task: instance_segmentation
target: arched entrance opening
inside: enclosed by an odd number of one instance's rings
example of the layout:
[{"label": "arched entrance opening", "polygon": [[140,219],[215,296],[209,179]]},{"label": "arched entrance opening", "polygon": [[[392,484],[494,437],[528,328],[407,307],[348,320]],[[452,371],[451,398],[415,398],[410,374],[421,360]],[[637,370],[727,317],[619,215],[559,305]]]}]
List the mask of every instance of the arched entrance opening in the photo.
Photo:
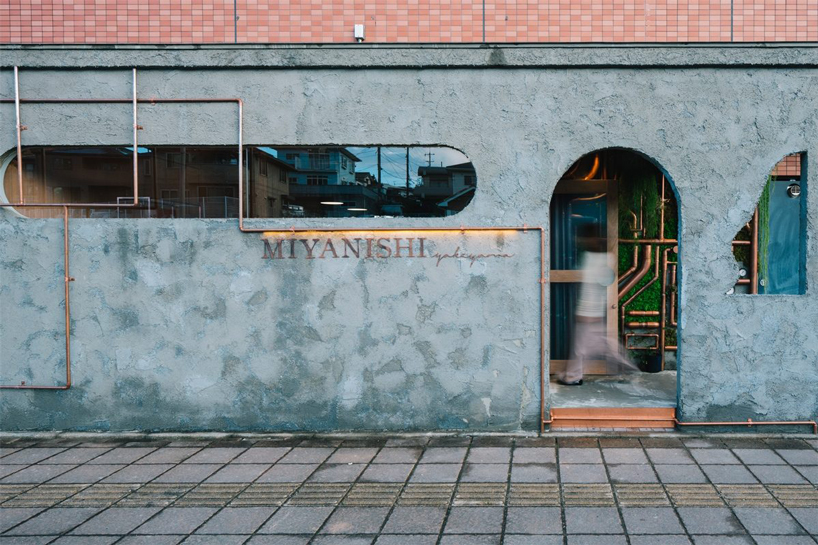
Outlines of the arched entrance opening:
[{"label": "arched entrance opening", "polygon": [[[631,150],[613,148],[592,152],[578,159],[559,180],[550,204],[550,362],[552,415],[556,424],[568,427],[672,427],[677,397],[677,336],[679,289],[678,208],[671,180],[652,161]],[[589,303],[589,293],[598,300]]]}]

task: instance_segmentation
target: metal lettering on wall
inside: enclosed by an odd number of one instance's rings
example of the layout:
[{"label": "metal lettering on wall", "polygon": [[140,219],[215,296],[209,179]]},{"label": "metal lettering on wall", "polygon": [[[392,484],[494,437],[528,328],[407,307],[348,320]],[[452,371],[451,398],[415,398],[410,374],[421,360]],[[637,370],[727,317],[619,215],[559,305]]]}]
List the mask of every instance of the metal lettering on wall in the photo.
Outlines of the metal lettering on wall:
[{"label": "metal lettering on wall", "polygon": [[498,252],[485,252],[475,253],[464,251],[458,245],[453,251],[437,251],[429,239],[424,237],[343,237],[336,239],[329,237],[324,239],[318,238],[287,238],[275,240],[263,238],[263,252],[262,259],[309,259],[345,258],[368,259],[408,258],[430,258],[436,260],[436,267],[446,260],[466,260],[471,267],[478,261],[497,258],[502,259],[513,258],[514,254]]}]

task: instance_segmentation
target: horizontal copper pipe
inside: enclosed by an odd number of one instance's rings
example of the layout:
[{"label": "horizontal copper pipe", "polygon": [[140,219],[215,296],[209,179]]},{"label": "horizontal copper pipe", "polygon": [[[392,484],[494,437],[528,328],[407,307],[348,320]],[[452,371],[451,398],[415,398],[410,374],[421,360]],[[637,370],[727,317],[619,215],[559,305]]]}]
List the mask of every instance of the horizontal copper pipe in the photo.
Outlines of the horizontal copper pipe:
[{"label": "horizontal copper pipe", "polygon": [[651,329],[660,327],[660,322],[626,322],[626,327],[634,329],[646,329],[650,328]]},{"label": "horizontal copper pipe", "polygon": [[741,278],[737,280],[736,284],[741,285],[749,285],[751,284],[751,280],[748,278]]},{"label": "horizontal copper pipe", "polygon": [[733,240],[731,244],[735,246],[742,245],[748,245],[748,246],[752,244],[752,241],[748,240]]},{"label": "horizontal copper pipe", "polygon": [[638,244],[676,244],[679,242],[675,239],[619,239],[619,243]]},{"label": "horizontal copper pipe", "polygon": [[814,421],[766,421],[758,422],[748,418],[746,422],[738,421],[728,421],[688,422],[684,422],[674,419],[678,426],[749,426],[747,427],[766,425],[775,425],[782,426],[784,425],[813,426],[813,433],[818,434],[818,422]]},{"label": "horizontal copper pipe", "polygon": [[625,314],[631,316],[658,316],[660,315],[659,311],[629,311]]},{"label": "horizontal copper pipe", "polygon": [[675,351],[678,349],[677,346],[671,345],[667,345],[666,347],[665,345],[665,350],[670,351]]}]

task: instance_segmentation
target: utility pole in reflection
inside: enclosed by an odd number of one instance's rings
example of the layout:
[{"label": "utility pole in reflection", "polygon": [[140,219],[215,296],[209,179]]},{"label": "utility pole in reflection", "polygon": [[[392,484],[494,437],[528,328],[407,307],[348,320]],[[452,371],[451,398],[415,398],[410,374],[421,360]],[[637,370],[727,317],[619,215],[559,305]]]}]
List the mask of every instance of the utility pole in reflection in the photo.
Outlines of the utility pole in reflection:
[{"label": "utility pole in reflection", "polygon": [[378,184],[381,188],[383,187],[381,173],[381,146],[378,146],[377,151],[377,166],[378,174],[377,176]]},{"label": "utility pole in reflection", "polygon": [[409,198],[410,190],[410,180],[409,149],[409,145],[406,148],[406,198]]},{"label": "utility pole in reflection", "polygon": [[428,158],[428,166],[431,166],[432,162],[432,158],[435,154],[430,151],[425,154]]}]

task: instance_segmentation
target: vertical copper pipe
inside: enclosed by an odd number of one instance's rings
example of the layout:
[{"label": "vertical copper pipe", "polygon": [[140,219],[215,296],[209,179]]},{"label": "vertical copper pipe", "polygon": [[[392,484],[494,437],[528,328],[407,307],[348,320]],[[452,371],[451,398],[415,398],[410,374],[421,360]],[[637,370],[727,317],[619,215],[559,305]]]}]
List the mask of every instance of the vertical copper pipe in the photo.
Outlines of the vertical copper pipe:
[{"label": "vertical copper pipe", "polygon": [[667,284],[668,262],[668,254],[673,248],[666,248],[662,254],[662,259],[660,285],[661,294],[660,305],[660,330],[659,347],[661,358],[661,366],[660,368],[663,372],[665,365],[665,346],[666,336],[665,332],[666,322]]},{"label": "vertical copper pipe", "polygon": [[239,224],[240,230],[243,230],[244,208],[244,200],[245,196],[243,191],[244,177],[243,132],[243,103],[241,99],[237,99],[238,109],[238,172],[239,194]]},{"label": "vertical copper pipe", "polygon": [[638,266],[638,252],[639,246],[634,244],[633,253],[633,259],[632,266],[620,276],[619,281],[620,283],[628,277],[634,272],[635,272]]},{"label": "vertical copper pipe", "polygon": [[17,171],[19,199],[19,203],[25,203],[25,198],[23,192],[23,162],[21,138],[22,127],[21,123],[20,102],[19,77],[18,67],[14,65],[14,80],[16,124],[17,152]]},{"label": "vertical copper pipe", "polygon": [[133,188],[133,192],[134,196],[133,201],[133,205],[135,208],[138,204],[138,132],[139,128],[137,116],[137,72],[136,68],[132,68],[132,77],[133,87],[132,91],[133,95],[132,99],[133,103]]},{"label": "vertical copper pipe", "polygon": [[665,208],[665,187],[666,183],[664,174],[662,174],[661,185],[660,210],[659,235],[659,240],[664,240],[664,230]]},{"label": "vertical copper pipe", "polygon": [[69,217],[68,206],[63,207],[64,217],[64,241],[64,288],[65,302],[64,306],[65,316],[65,334],[66,356],[66,382],[65,389],[71,388],[71,358],[70,335],[70,284],[74,279],[70,276],[69,263],[69,257],[70,253],[69,248]]},{"label": "vertical copper pipe", "polygon": [[545,319],[545,286],[546,282],[545,273],[545,252],[544,229],[540,226],[540,277],[539,281],[540,285],[540,378],[540,433],[542,434],[545,428],[544,407],[545,381]]},{"label": "vertical copper pipe", "polygon": [[759,250],[758,246],[759,242],[759,212],[757,206],[753,214],[752,225],[752,240],[750,256],[750,267],[751,271],[750,284],[750,294],[758,294],[758,254]]}]

